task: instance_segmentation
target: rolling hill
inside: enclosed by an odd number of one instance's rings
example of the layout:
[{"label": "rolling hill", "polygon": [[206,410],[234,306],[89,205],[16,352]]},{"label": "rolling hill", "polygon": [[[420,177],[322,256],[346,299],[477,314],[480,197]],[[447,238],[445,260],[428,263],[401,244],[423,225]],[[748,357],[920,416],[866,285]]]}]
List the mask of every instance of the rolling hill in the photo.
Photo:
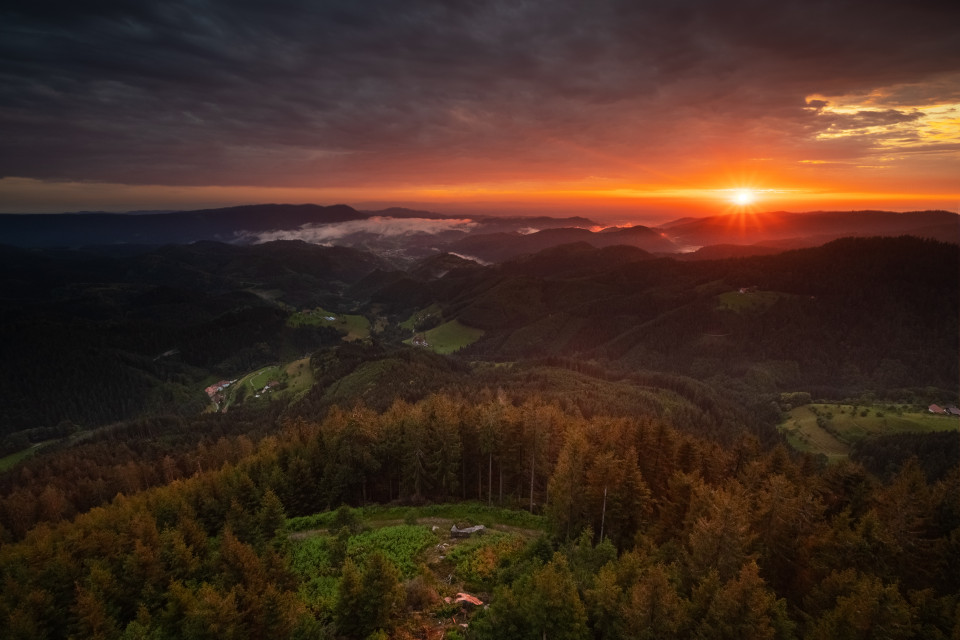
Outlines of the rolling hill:
[{"label": "rolling hill", "polygon": [[949,211],[922,211],[902,213],[883,211],[865,211],[790,213],[780,211],[721,215],[675,221],[664,226],[665,231],[675,243],[700,247],[724,244],[750,245],[759,244],[769,245],[775,241],[792,241],[790,248],[805,246],[816,246],[841,237],[858,236],[888,236],[911,235],[960,244],[960,216]]}]

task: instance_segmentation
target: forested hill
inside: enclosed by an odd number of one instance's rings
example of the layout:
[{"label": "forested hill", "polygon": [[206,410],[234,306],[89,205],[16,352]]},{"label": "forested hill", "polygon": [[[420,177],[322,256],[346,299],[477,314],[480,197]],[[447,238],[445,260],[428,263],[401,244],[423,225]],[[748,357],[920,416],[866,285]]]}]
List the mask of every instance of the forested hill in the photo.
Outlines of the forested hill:
[{"label": "forested hill", "polygon": [[890,390],[906,397],[919,388],[953,389],[958,378],[958,246],[905,237],[839,240],[819,248],[739,259],[688,262],[659,258],[632,246],[596,248],[584,243],[556,247],[497,266],[483,267],[452,256],[433,257],[402,271],[374,255],[354,249],[284,241],[245,247],[211,243],[164,247],[133,255],[96,251],[32,251],[10,248],[0,252],[5,281],[0,297],[0,322],[4,331],[2,380],[11,393],[2,407],[3,431],[55,426],[62,421],[89,426],[152,412],[194,413],[206,402],[201,391],[211,376],[229,378],[264,364],[301,357],[342,338],[330,327],[291,325],[288,318],[298,310],[318,308],[364,314],[380,328],[375,339],[397,343],[410,335],[399,324],[428,308],[434,325],[452,321],[485,333],[461,354],[469,359],[573,358],[599,361],[614,369],[664,370],[716,383],[752,397],[802,389],[827,398]]},{"label": "forested hill", "polygon": [[740,244],[770,243],[773,247],[787,243],[803,246],[812,246],[846,236],[892,236],[907,235],[935,239],[956,244],[960,241],[957,213],[941,210],[901,212],[864,210],[860,211],[826,211],[795,213],[781,211],[756,213],[748,215],[721,215],[681,220],[664,226],[676,243],[701,246],[736,242]]},{"label": "forested hill", "polygon": [[286,322],[293,308],[327,306],[339,310],[347,287],[387,263],[373,255],[349,248],[316,246],[297,241],[281,241],[245,247],[211,243],[164,247],[134,256],[110,256],[103,252],[0,249],[4,285],[0,291],[0,329],[5,337],[0,346],[0,386],[7,391],[0,406],[0,433],[54,426],[63,421],[88,427],[149,413],[196,414],[208,401],[203,392],[212,375],[223,379],[284,358],[301,357],[322,346],[339,343],[341,335],[326,327],[291,327]]},{"label": "forested hill", "polygon": [[395,295],[390,284],[375,294],[373,299],[397,306],[440,301],[443,317],[487,331],[468,351],[475,357],[507,358],[558,355],[618,362],[626,366],[670,370],[701,378],[716,375],[767,379],[768,386],[810,384],[828,395],[843,395],[871,389],[934,386],[953,388],[958,378],[958,246],[910,237],[840,239],[822,247],[739,259],[686,262],[655,258],[639,250],[592,249],[581,245],[562,247],[487,269],[452,273],[414,296]]},{"label": "forested hill", "polygon": [[[912,462],[885,485],[853,463],[822,469],[811,456],[791,457],[781,446],[767,451],[748,437],[725,446],[676,430],[675,418],[641,409],[629,417],[588,417],[532,394],[477,387],[473,398],[439,393],[415,403],[397,402],[381,413],[365,409],[333,410],[324,419],[279,421],[211,417],[186,424],[142,425],[162,448],[144,447],[145,457],[113,441],[93,443],[34,464],[2,503],[6,541],[0,547],[0,620],[7,638],[208,638],[417,638],[436,630],[466,638],[769,638],[773,639],[858,637],[947,638],[960,629],[957,473],[930,484]],[[462,544],[447,536],[451,520],[436,517],[451,512],[453,524],[486,521],[489,534]],[[169,436],[218,428],[222,435],[190,449],[171,448]],[[106,496],[117,484],[123,488],[110,503],[74,517],[73,495]],[[372,501],[392,502],[393,521],[374,522]],[[475,610],[454,600],[465,591],[489,605]],[[528,509],[526,519],[482,505]],[[473,498],[470,508],[433,508]],[[367,509],[329,511],[343,503]],[[25,531],[37,517],[46,523]]]}]

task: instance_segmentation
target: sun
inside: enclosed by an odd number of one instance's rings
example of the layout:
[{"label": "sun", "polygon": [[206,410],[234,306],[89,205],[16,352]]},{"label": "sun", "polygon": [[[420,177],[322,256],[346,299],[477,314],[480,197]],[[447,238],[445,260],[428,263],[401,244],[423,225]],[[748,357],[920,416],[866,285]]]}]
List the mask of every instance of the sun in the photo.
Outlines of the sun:
[{"label": "sun", "polygon": [[738,189],[733,192],[732,199],[733,203],[739,206],[747,206],[754,203],[756,199],[756,193],[750,189]]}]

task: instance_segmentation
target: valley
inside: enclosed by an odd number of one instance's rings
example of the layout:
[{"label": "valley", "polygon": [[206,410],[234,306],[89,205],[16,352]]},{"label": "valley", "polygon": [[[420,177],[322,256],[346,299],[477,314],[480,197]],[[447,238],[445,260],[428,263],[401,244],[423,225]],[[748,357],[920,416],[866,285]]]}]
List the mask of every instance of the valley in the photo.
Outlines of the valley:
[{"label": "valley", "polygon": [[[126,636],[243,635],[253,628],[281,637],[499,638],[510,628],[522,637],[573,628],[576,637],[727,637],[833,637],[843,632],[847,602],[890,611],[888,623],[952,634],[957,603],[954,500],[960,463],[956,417],[928,411],[958,404],[958,245],[908,236],[839,239],[808,248],[698,260],[579,240],[480,264],[450,254],[402,255],[282,239],[248,246],[211,242],[141,249],[4,249],[0,255],[10,277],[0,301],[4,356],[0,465],[0,611],[15,637]],[[450,528],[487,527],[480,538],[450,538]]]}]

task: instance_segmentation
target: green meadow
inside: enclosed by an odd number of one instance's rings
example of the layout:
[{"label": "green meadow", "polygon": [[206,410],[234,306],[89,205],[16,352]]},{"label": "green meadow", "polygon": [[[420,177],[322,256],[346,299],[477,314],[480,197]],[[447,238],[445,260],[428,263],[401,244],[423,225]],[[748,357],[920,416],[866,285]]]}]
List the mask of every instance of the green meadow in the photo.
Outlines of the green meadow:
[{"label": "green meadow", "polygon": [[333,327],[346,333],[343,339],[347,341],[361,340],[369,337],[371,328],[369,320],[362,315],[344,314],[337,314],[318,307],[314,309],[296,312],[289,317],[287,321],[288,326],[294,327],[313,326],[324,326]]},{"label": "green meadow", "polygon": [[[452,353],[478,340],[484,334],[483,330],[465,326],[455,319],[420,334],[426,342],[428,347],[437,353],[444,354]],[[407,344],[416,344],[413,338],[403,341]]]},{"label": "green meadow", "polygon": [[[279,398],[293,398],[308,391],[314,382],[313,374],[309,364],[309,358],[304,358],[287,364],[267,366],[247,374],[239,379],[226,390],[224,408],[228,408],[232,405],[259,401],[272,396]],[[263,393],[264,388],[272,381],[280,383],[270,391]],[[256,398],[259,393],[261,398]]]},{"label": "green meadow", "polygon": [[855,443],[867,437],[909,432],[931,432],[957,429],[958,422],[956,417],[931,414],[924,409],[903,405],[872,405],[828,404],[816,403],[793,408],[779,427],[793,447],[801,451],[825,454],[830,461],[846,458]]},{"label": "green meadow", "polygon": [[0,472],[8,470],[12,468],[20,462],[30,457],[40,450],[44,446],[55,440],[45,442],[36,444],[22,450],[0,458]]},{"label": "green meadow", "polygon": [[441,310],[438,304],[434,303],[428,307],[414,313],[405,321],[399,324],[399,327],[411,331],[415,331],[417,323],[418,323],[435,314],[439,314]]}]

